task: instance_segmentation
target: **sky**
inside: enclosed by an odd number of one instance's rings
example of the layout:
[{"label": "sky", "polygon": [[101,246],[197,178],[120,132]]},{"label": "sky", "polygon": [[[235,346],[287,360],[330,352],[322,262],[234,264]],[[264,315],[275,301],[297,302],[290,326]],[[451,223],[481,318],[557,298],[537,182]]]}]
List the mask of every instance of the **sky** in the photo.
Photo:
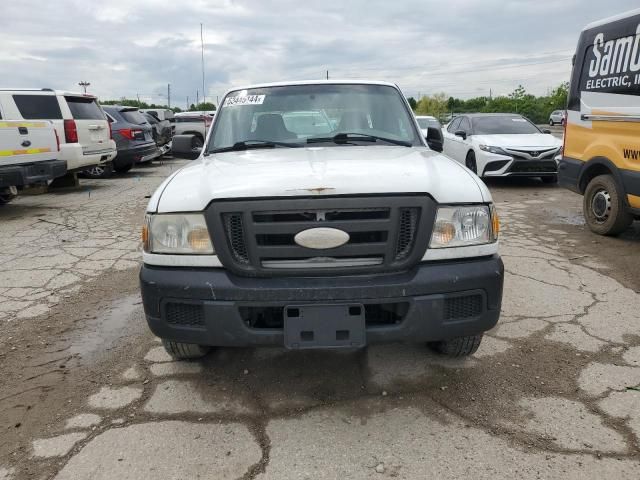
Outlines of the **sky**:
[{"label": "sky", "polygon": [[638,7],[638,0],[581,1],[577,0],[223,0],[103,0],[1,1],[0,55],[0,87],[45,87],[79,92],[78,81],[90,81],[89,91],[103,99],[135,98],[161,104],[167,104],[167,84],[171,84],[171,105],[183,108],[202,96],[200,23],[204,25],[205,98],[216,103],[227,89],[252,83],[325,78],[328,69],[330,78],[372,79],[396,82],[408,97],[442,92],[459,98],[507,94],[521,84],[529,92],[540,96],[569,78],[572,58],[582,26],[590,22]]}]

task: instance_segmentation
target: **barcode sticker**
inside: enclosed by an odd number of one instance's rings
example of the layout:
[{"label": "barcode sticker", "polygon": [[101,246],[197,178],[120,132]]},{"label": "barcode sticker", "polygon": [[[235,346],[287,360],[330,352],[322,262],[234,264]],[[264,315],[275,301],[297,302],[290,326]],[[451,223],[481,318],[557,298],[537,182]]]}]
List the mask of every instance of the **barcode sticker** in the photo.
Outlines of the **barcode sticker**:
[{"label": "barcode sticker", "polygon": [[247,95],[241,96],[227,97],[223,106],[226,107],[232,106],[255,105],[260,105],[264,102],[266,95]]}]

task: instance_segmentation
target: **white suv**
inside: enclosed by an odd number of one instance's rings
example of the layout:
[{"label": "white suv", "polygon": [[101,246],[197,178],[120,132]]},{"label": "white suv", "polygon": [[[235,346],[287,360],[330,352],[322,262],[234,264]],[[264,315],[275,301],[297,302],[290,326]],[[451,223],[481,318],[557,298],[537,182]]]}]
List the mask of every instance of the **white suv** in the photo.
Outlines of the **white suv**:
[{"label": "white suv", "polygon": [[95,96],[57,91],[49,89],[0,89],[0,113],[3,118],[10,120],[50,120],[54,125],[60,140],[60,150],[59,159],[66,161],[68,172],[80,171],[98,165],[104,165],[115,157],[117,152],[115,143],[111,137],[110,125]]}]

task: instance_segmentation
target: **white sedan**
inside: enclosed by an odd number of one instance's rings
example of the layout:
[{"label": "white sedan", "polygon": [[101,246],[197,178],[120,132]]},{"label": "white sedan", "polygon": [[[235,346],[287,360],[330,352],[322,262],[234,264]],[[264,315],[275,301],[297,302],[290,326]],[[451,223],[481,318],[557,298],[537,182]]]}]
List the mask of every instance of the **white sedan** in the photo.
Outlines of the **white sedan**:
[{"label": "white sedan", "polygon": [[555,183],[557,179],[557,162],[555,158],[562,146],[562,142],[553,136],[546,130],[542,130],[522,116],[514,114],[468,114],[455,117],[443,132],[444,136],[444,154],[466,166],[480,177],[495,177],[518,176],[540,177],[546,183]]}]

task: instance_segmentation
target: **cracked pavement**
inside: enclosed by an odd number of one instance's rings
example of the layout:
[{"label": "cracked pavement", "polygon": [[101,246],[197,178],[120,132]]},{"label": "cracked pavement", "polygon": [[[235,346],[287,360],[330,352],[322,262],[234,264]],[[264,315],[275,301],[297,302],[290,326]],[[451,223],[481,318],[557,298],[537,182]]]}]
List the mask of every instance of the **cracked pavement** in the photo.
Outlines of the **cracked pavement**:
[{"label": "cracked pavement", "polygon": [[281,348],[219,349],[199,362],[173,362],[146,327],[137,290],[138,234],[147,195],[181,162],[172,161],[135,170],[123,178],[85,182],[80,190],[23,198],[0,210],[0,321],[6,333],[0,338],[0,366],[5,376],[0,382],[0,480],[34,479],[255,478],[259,479],[412,478],[636,479],[640,470],[640,294],[640,225],[636,224],[619,239],[592,236],[581,221],[580,196],[531,180],[498,181],[489,183],[502,221],[501,250],[506,269],[502,318],[470,359],[458,360],[440,358],[421,345],[373,345],[362,351],[336,352],[311,351],[289,352]]}]

